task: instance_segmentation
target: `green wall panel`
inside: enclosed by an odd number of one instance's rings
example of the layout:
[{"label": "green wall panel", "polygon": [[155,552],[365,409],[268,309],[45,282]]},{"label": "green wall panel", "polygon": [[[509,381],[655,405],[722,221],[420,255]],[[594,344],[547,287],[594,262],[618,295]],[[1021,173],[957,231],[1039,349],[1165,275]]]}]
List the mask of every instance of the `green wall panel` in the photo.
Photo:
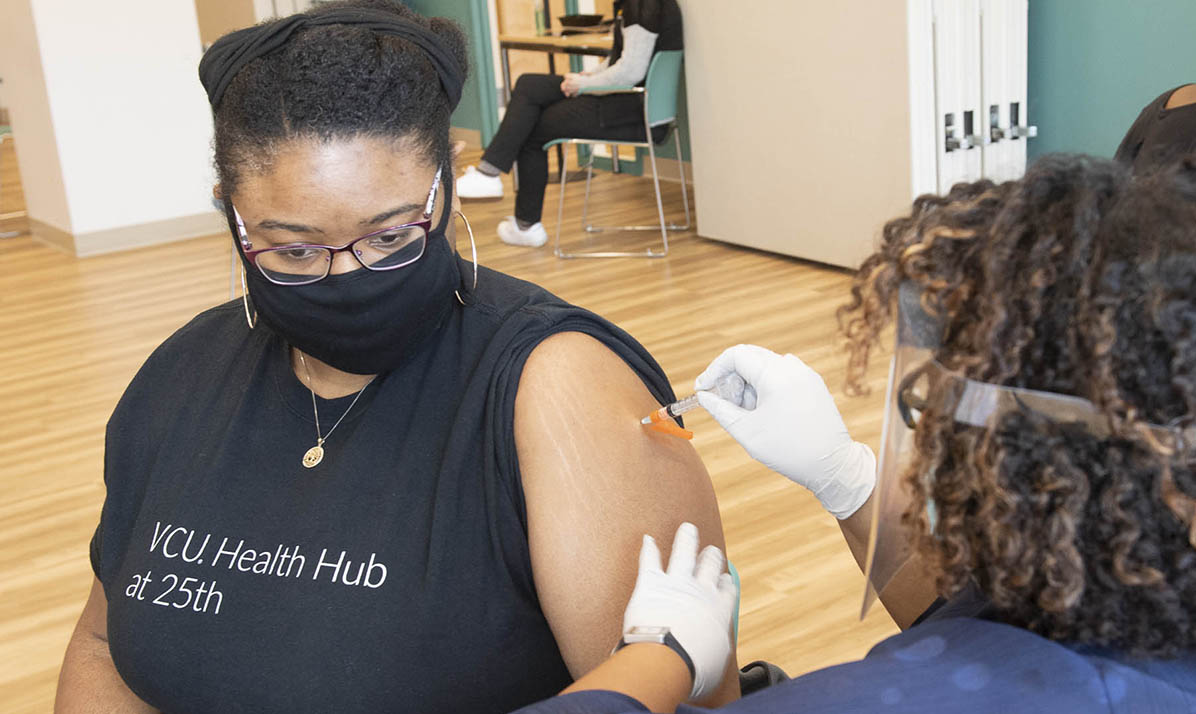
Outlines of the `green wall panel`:
[{"label": "green wall panel", "polygon": [[483,146],[489,143],[498,127],[497,97],[493,79],[494,71],[490,38],[489,18],[486,0],[404,0],[408,6],[423,15],[449,18],[459,23],[466,33],[469,41],[469,75],[459,104],[452,117],[452,126],[479,131]]},{"label": "green wall panel", "polygon": [[1028,99],[1030,121],[1039,127],[1039,136],[1028,143],[1029,158],[1056,151],[1080,152],[1111,158],[1124,134],[1143,107],[1162,92],[1185,83],[1196,82],[1196,0],[1029,0]]}]

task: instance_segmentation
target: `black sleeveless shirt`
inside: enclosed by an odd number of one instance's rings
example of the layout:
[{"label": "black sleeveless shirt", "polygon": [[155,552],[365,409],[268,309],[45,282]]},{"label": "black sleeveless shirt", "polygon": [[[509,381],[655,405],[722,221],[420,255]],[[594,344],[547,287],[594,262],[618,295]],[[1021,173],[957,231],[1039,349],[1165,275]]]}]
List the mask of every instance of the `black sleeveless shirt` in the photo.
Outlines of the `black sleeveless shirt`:
[{"label": "black sleeveless shirt", "polygon": [[612,50],[608,61],[612,66],[621,57],[623,46],[622,29],[637,25],[658,36],[652,53],[683,49],[682,15],[676,0],[623,0],[615,4],[615,29]]},{"label": "black sleeveless shirt", "polygon": [[[653,50],[653,55],[661,51],[683,50],[682,14],[676,0],[624,0],[615,4],[615,25],[613,46],[608,61],[609,65],[615,64],[623,53],[623,28],[638,25],[657,36]],[[600,127],[606,128],[643,123],[643,99],[641,95],[625,95],[615,94],[596,97]],[[658,143],[664,139],[663,131],[653,131],[653,140]],[[644,87],[646,77],[636,84]]]},{"label": "black sleeveless shirt", "polygon": [[[556,693],[571,681],[534,589],[513,424],[514,401],[523,364],[535,345],[553,333],[575,330],[595,337],[627,362],[662,404],[675,398],[660,367],[642,347],[617,327],[531,284],[482,268],[478,288],[401,368],[377,378],[326,441],[324,460],[309,470],[300,461],[317,439],[310,392],[291,372],[286,344],[261,325],[250,331],[238,302],[201,313],[155,351],[129,386],[108,423],[105,463],[106,502],[90,549],[93,567],[107,594],[109,647],[119,673],[138,696],[164,712],[505,712]],[[318,400],[321,426],[326,433],[353,399]]]}]

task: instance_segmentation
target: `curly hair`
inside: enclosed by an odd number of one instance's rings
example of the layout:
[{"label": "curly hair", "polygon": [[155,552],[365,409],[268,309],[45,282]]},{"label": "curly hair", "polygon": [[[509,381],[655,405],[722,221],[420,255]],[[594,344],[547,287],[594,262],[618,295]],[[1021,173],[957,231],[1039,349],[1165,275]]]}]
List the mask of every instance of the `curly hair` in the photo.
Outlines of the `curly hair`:
[{"label": "curly hair", "polygon": [[[933,356],[947,368],[974,380],[1077,396],[1090,400],[1109,419],[1111,434],[1097,435],[1080,423],[1059,423],[1027,410],[1004,413],[985,428],[956,424],[951,394],[935,393],[914,430],[915,455],[901,477],[910,500],[902,519],[918,552],[938,574],[938,591],[948,598],[973,583],[991,602],[999,619],[1055,640],[1116,649],[1136,655],[1173,656],[1196,645],[1196,444],[1158,442],[1145,425],[1191,426],[1196,415],[1196,157],[1185,159],[1168,171],[1137,179],[1111,161],[1059,154],[1040,159],[1019,182],[957,184],[946,197],[920,196],[909,214],[885,225],[880,249],[863,263],[853,282],[851,301],[839,310],[840,324],[850,347],[848,389],[861,392],[864,367],[894,318],[898,286],[907,280],[919,289],[924,308],[942,322],[941,346]],[[933,500],[938,517],[932,533],[926,501]]]},{"label": "curly hair", "polygon": [[[450,158],[449,125],[451,110],[434,68],[421,49],[404,39],[379,35],[359,26],[329,25],[302,29],[282,50],[250,62],[231,82],[215,114],[215,165],[224,194],[233,193],[244,170],[262,171],[283,142],[297,138],[328,139],[367,136],[404,141],[439,165],[447,165]],[[467,67],[466,40],[460,27],[448,19],[423,17],[394,0],[344,0],[320,4],[306,14],[317,15],[345,7],[379,9],[395,13],[437,34],[463,67]]]}]

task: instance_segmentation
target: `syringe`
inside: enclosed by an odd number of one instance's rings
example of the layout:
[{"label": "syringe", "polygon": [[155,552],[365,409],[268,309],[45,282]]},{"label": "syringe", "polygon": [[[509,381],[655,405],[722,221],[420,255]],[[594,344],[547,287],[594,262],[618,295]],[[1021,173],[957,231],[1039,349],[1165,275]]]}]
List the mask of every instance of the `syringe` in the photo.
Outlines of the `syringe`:
[{"label": "syringe", "polygon": [[[697,393],[662,407],[641,420],[642,425],[650,425],[665,422],[700,406]],[[721,378],[710,391],[722,398],[737,404],[742,402],[745,386],[744,380],[737,373],[730,373]]]}]

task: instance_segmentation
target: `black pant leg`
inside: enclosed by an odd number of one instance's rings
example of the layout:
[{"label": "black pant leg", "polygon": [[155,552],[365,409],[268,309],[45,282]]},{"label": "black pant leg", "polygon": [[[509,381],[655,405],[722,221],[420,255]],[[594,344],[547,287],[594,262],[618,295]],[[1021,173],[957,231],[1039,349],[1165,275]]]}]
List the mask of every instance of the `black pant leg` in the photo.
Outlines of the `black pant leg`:
[{"label": "black pant leg", "polygon": [[643,141],[644,132],[642,123],[630,123],[604,127],[600,124],[599,97],[583,95],[556,102],[544,110],[518,155],[519,190],[516,197],[515,216],[521,221],[533,223],[541,220],[548,169],[548,157],[542,146],[549,141],[560,138],[590,138],[623,141]]},{"label": "black pant leg", "polygon": [[481,158],[503,172],[509,171],[517,156],[538,122],[545,108],[566,98],[559,88],[564,77],[548,74],[523,74],[518,79],[513,90],[506,112],[498,130]]}]

